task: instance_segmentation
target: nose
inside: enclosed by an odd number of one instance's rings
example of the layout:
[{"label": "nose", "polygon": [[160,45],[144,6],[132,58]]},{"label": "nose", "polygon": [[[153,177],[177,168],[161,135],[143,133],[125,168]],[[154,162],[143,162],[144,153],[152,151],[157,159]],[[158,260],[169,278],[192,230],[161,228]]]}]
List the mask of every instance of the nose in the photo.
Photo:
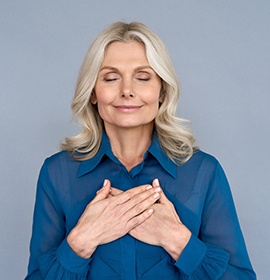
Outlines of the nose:
[{"label": "nose", "polygon": [[135,95],[135,94],[132,88],[132,81],[129,79],[124,79],[122,83],[121,93],[121,97],[134,97]]}]

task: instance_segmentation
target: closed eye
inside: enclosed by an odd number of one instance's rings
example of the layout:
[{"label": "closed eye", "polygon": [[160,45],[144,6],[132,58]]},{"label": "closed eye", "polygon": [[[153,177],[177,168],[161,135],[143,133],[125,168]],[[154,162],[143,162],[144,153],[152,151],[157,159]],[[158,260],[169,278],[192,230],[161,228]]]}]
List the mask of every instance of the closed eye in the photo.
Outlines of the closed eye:
[{"label": "closed eye", "polygon": [[151,74],[148,73],[150,72],[141,70],[140,71],[136,73],[135,78],[140,81],[149,81],[151,78]]},{"label": "closed eye", "polygon": [[149,78],[136,78],[140,81],[149,81],[151,79]]},{"label": "closed eye", "polygon": [[118,79],[116,78],[104,78],[104,81],[109,82],[116,81]]},{"label": "closed eye", "polygon": [[110,73],[105,74],[103,78],[104,81],[107,82],[112,82],[118,80],[120,78],[118,74],[114,72],[110,72]]}]

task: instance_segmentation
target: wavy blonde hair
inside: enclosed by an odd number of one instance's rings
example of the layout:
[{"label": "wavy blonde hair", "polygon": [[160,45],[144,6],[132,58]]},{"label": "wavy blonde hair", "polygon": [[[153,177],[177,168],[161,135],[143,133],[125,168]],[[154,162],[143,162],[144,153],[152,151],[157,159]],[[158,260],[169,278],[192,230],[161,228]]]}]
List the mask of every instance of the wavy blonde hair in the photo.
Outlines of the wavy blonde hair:
[{"label": "wavy blonde hair", "polygon": [[131,40],[137,40],[145,45],[147,59],[152,67],[162,80],[162,92],[164,95],[164,100],[160,106],[158,113],[155,119],[155,128],[161,146],[170,159],[177,163],[182,163],[188,160],[192,156],[195,149],[193,145],[195,141],[195,139],[189,127],[189,122],[176,116],[177,103],[180,95],[179,85],[177,76],[165,46],[159,37],[142,23],[136,22],[127,23],[123,22],[116,22],[111,25],[100,34],[93,42],[88,50],[82,63],[78,78],[74,97],[71,106],[74,118],[81,124],[83,129],[78,135],[71,137],[66,137],[65,142],[61,144],[61,149],[71,151],[74,157],[79,160],[86,160],[95,156],[100,146],[102,136],[103,122],[95,106],[90,101],[91,95],[94,89],[96,81],[106,50],[111,43],[119,41],[122,42],[127,42]]}]

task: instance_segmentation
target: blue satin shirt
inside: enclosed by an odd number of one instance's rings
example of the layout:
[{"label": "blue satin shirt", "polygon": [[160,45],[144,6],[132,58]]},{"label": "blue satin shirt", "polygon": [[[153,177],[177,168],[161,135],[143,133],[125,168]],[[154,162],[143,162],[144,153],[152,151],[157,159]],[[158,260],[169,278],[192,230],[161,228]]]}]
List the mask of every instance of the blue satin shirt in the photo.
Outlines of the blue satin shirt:
[{"label": "blue satin shirt", "polygon": [[[230,188],[222,168],[215,158],[201,151],[197,151],[187,163],[179,166],[172,162],[161,149],[155,135],[151,145],[145,154],[143,162],[135,167],[129,172],[113,154],[106,134],[104,133],[100,149],[94,158],[81,162],[74,160],[67,151],[60,152],[45,160],[40,172],[37,189],[33,223],[33,229],[30,248],[30,256],[27,279],[56,279],[71,280],[75,279],[110,280],[137,280],[216,279],[257,279],[250,262],[238,220]],[[109,179],[113,186],[124,191],[143,184],[150,184],[155,178],[159,179],[161,187],[168,198],[174,205],[181,220],[192,232],[192,237],[178,260],[174,261],[171,257],[163,248],[147,244],[135,239],[128,234],[117,240],[98,247],[90,259],[84,259],[75,254],[68,245],[66,238],[69,233],[76,224],[88,203],[94,198],[96,193],[101,188],[105,178]]]}]

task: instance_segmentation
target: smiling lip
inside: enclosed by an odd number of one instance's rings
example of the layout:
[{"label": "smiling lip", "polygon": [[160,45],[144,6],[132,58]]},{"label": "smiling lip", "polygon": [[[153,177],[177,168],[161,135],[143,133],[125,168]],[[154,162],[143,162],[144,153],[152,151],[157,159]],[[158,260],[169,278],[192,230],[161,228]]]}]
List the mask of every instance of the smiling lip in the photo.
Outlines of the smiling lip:
[{"label": "smiling lip", "polygon": [[130,106],[123,105],[119,105],[121,106],[114,106],[114,108],[116,108],[118,110],[125,112],[133,112],[138,110],[143,106],[139,106],[129,105]]}]

